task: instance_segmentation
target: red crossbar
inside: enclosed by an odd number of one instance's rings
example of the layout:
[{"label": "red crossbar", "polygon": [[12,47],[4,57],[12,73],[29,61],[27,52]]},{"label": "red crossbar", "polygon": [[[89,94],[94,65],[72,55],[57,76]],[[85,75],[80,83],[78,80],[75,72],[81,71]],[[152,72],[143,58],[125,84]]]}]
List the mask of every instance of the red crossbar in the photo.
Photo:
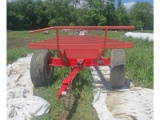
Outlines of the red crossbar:
[{"label": "red crossbar", "polygon": [[[80,59],[74,58],[69,58],[65,59],[50,57],[48,62],[50,66],[60,66],[73,67],[77,66],[77,64]],[[102,58],[104,57],[98,59],[92,58],[85,58],[82,64],[81,62],[81,65],[85,67],[96,66],[101,66],[99,65],[103,66],[107,66],[110,65],[110,57],[106,58]]]}]

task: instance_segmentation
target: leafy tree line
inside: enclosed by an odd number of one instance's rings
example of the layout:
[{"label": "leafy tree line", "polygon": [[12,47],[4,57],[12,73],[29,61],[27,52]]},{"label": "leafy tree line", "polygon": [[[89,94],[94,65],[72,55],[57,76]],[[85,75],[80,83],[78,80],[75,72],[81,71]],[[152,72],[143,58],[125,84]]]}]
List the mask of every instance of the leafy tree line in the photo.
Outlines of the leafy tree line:
[{"label": "leafy tree line", "polygon": [[8,2],[7,5],[7,29],[10,30],[25,30],[41,28],[50,26],[71,25],[85,25],[83,26],[90,25],[132,25],[136,26],[136,29],[142,29],[140,28],[151,30],[153,29],[153,7],[150,3],[146,2],[141,2],[137,3],[132,7],[130,11],[127,11],[123,5],[121,4],[121,0],[118,0],[118,4],[119,5],[115,6],[115,0],[85,0],[86,4],[80,7],[78,7],[80,4],[80,0],[44,0],[46,1],[38,0],[35,1],[31,0],[19,0],[16,2]]}]

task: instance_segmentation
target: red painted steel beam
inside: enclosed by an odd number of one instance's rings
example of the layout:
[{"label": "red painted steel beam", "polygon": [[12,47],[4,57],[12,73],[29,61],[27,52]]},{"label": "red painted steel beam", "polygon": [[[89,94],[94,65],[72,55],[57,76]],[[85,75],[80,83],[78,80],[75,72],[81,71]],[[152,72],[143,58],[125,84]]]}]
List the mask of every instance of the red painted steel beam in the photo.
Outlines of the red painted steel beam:
[{"label": "red painted steel beam", "polygon": [[[68,58],[64,60],[60,58],[58,58],[50,57],[49,60],[49,65],[52,66],[64,66],[71,67],[75,67],[77,66],[78,58]],[[101,66],[99,65],[103,66],[107,66],[110,65],[110,57],[106,58],[103,58],[103,57],[99,59],[91,58],[85,58],[82,64],[80,64],[84,67],[97,66]]]},{"label": "red painted steel beam", "polygon": [[[85,44],[60,44],[59,46],[60,50],[69,49],[76,49],[74,50],[79,49],[96,49],[103,48],[104,46],[104,44],[87,44],[83,43]],[[36,42],[38,43],[29,43],[28,46],[29,49],[50,49],[54,50],[54,49],[56,50],[57,49],[57,45],[56,44],[48,43],[44,43],[38,42],[40,43]],[[114,42],[113,43],[111,42],[108,43],[108,41],[105,46],[106,49],[116,49],[120,48],[118,49],[125,48],[131,48],[133,47],[133,43],[129,42],[128,43],[124,42],[116,42],[118,43]]]},{"label": "red painted steel beam", "polygon": [[103,53],[104,54],[106,42],[107,40],[107,34],[108,30],[105,29],[105,33],[104,36],[105,34],[104,38],[104,42]]},{"label": "red painted steel beam", "polygon": [[30,34],[35,33],[41,32],[49,30],[64,29],[82,29],[84,30],[89,29],[87,30],[91,29],[89,30],[95,30],[99,29],[104,30],[108,29],[109,30],[132,30],[136,27],[132,26],[55,26],[53,27],[49,27],[35,30],[29,31]]},{"label": "red painted steel beam", "polygon": [[60,53],[59,44],[59,32],[56,28],[56,37],[57,47],[57,51],[58,55],[57,53],[58,57],[60,57]]},{"label": "red painted steel beam", "polygon": [[136,27],[132,26],[58,26],[53,28],[58,29],[92,29],[90,30],[94,29],[93,30],[99,29],[106,30],[104,29],[117,30],[132,30]]},{"label": "red painted steel beam", "polygon": [[31,34],[41,32],[52,30],[55,28],[53,27],[48,27],[46,28],[38,29],[30,31],[28,32]]},{"label": "red painted steel beam", "polygon": [[70,73],[68,77],[63,80],[65,81],[63,81],[60,89],[58,90],[57,95],[57,100],[59,100],[61,98],[62,94],[62,92],[66,92],[69,85],[73,80],[78,72],[79,71],[82,69],[80,67],[76,67],[74,68],[73,69],[71,73]]}]

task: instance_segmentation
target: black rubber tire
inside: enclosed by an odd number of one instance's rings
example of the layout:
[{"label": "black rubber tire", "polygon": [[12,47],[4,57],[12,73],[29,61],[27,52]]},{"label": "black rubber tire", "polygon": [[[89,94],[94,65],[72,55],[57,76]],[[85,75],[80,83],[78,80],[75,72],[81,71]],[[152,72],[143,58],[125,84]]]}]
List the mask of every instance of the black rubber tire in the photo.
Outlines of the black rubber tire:
[{"label": "black rubber tire", "polygon": [[111,52],[111,67],[110,80],[110,84],[113,89],[119,89],[123,87],[124,86],[125,78],[125,53],[123,49],[113,49]]},{"label": "black rubber tire", "polygon": [[53,80],[52,76],[53,78],[54,67],[49,66],[47,62],[48,62],[49,57],[53,56],[51,52],[48,50],[35,50],[35,52],[33,54],[30,65],[30,74],[32,82],[33,83],[35,87],[40,87],[45,86],[52,85],[53,81]]}]

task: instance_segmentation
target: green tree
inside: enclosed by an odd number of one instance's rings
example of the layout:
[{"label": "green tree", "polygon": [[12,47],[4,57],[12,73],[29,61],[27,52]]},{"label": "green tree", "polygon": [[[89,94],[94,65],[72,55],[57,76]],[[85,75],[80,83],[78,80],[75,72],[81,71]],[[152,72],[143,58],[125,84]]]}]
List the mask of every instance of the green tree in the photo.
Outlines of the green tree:
[{"label": "green tree", "polygon": [[91,9],[93,6],[93,4],[94,0],[84,0],[87,2],[87,6]]},{"label": "green tree", "polygon": [[88,14],[88,10],[89,11],[87,6],[85,6],[85,8],[84,6],[82,10],[81,8],[77,9],[76,15],[77,17],[77,25],[82,25],[87,26],[85,25],[90,25],[90,15]]},{"label": "green tree", "polygon": [[80,0],[71,0],[70,2],[74,5],[75,9],[77,8],[77,4],[80,4]]},{"label": "green tree", "polygon": [[43,1],[41,0],[36,0],[35,3],[34,11],[33,12],[36,18],[35,19],[35,24],[32,26],[35,28],[40,28],[47,27],[48,26],[48,22],[49,20],[47,18],[46,8]]},{"label": "green tree", "polygon": [[137,29],[141,29],[141,28],[149,30],[149,29],[153,29],[153,7],[150,3],[146,2],[140,2],[136,4],[131,8],[130,14],[131,24],[137,27],[135,28]]},{"label": "green tree", "polygon": [[114,7],[115,0],[107,0],[104,11],[105,13],[106,21],[106,25],[115,25],[117,20],[116,19],[115,6]]},{"label": "green tree", "polygon": [[68,0],[47,0],[45,4],[47,8],[46,11],[46,13],[48,17],[47,17],[49,21],[48,24],[49,26],[58,25],[68,25],[69,23],[70,16],[69,11],[70,13],[69,9],[69,5],[70,1]]},{"label": "green tree", "polygon": [[117,20],[116,26],[117,25],[130,25],[129,15],[127,11],[123,5],[121,4],[121,0],[118,0],[118,5],[116,10]]},{"label": "green tree", "polygon": [[31,0],[18,0],[17,2],[7,3],[7,29],[17,30],[32,29],[34,24],[35,24],[35,15],[33,11],[34,11],[34,2]]},{"label": "green tree", "polygon": [[89,25],[105,25],[106,21],[105,14],[104,15],[104,10],[105,6],[101,0],[94,0],[96,1],[92,1],[92,7],[88,9],[86,16],[85,16],[88,21],[89,21]]},{"label": "green tree", "polygon": [[153,6],[146,2],[138,3],[134,5],[130,12],[129,14],[121,3],[121,0],[118,0],[118,6],[116,10],[114,4],[115,0],[85,0],[86,4],[82,7],[81,8],[77,8],[77,6],[80,2],[80,0],[44,0],[46,1],[38,0],[35,1],[31,0],[19,0],[16,2],[8,2],[7,5],[7,29],[16,30],[22,30],[33,29],[51,26],[68,25],[122,25],[135,25],[137,29],[139,29],[143,27],[145,29],[153,29]]}]

